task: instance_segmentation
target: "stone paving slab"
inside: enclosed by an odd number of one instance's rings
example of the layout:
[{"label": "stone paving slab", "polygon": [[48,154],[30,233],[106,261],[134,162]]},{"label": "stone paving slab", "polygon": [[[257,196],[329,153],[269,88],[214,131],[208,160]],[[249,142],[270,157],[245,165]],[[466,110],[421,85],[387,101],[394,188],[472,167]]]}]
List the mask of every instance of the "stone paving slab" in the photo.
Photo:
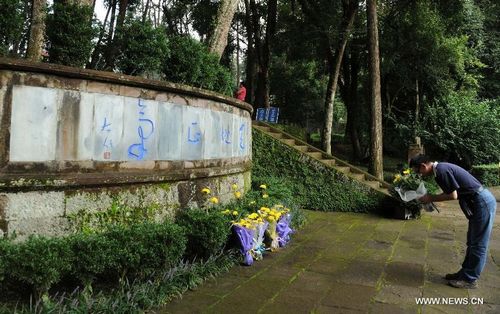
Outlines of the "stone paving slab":
[{"label": "stone paving slab", "polygon": [[[446,273],[458,271],[465,251],[467,223],[456,202],[437,203],[442,213],[424,213],[421,219],[409,221],[393,220],[367,214],[308,212],[309,224],[295,234],[290,245],[276,252],[267,254],[262,261],[256,261],[253,266],[235,266],[227,273],[206,282],[199,287],[157,310],[158,313],[377,313],[500,313],[500,219],[496,219],[491,241],[490,254],[478,288],[473,291],[451,288],[442,277]],[[417,304],[416,298],[431,298],[428,302],[457,302],[481,300],[484,304]]]}]

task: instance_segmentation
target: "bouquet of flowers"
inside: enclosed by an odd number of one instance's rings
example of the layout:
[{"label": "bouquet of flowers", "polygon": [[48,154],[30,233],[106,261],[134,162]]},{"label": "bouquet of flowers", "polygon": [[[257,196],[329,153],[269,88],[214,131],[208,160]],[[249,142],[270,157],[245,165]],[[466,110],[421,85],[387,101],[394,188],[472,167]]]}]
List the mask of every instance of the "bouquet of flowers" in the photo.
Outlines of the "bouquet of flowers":
[{"label": "bouquet of flowers", "polygon": [[[428,193],[424,183],[421,179],[420,175],[416,174],[410,169],[406,169],[400,174],[396,174],[394,178],[393,182],[395,186],[395,190],[399,195],[404,202],[408,202],[416,200]],[[433,202],[423,205],[424,209],[429,212],[434,210],[439,211]]]}]

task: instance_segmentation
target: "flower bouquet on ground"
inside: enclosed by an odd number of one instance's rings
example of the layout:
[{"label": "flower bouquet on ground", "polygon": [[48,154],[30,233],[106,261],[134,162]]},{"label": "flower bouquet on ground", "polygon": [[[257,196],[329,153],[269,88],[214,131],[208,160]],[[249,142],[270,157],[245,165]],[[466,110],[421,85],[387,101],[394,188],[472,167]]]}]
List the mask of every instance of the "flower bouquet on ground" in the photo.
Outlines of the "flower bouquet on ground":
[{"label": "flower bouquet on ground", "polygon": [[245,220],[240,220],[239,222],[232,225],[232,230],[236,235],[239,241],[240,245],[240,250],[243,256],[243,264],[249,266],[253,264],[253,257],[251,253],[253,246],[255,233],[255,229],[253,229],[253,225]]},{"label": "flower bouquet on ground", "polygon": [[400,174],[396,174],[393,181],[394,189],[397,193],[403,202],[408,203],[413,217],[417,217],[420,215],[420,211],[422,207],[427,211],[430,212],[435,210],[439,212],[437,208],[434,203],[423,204],[418,201],[419,198],[427,194],[427,190],[424,182],[419,175],[415,173],[410,169],[406,169]]}]

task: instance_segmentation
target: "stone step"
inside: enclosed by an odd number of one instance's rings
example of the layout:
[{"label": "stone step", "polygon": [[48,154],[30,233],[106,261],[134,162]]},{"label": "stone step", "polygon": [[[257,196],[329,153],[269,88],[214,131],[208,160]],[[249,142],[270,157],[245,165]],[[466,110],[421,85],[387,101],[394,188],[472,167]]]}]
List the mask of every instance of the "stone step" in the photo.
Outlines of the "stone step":
[{"label": "stone step", "polygon": [[294,148],[302,152],[307,152],[308,148],[308,146],[304,145],[296,145],[298,146],[294,146]]},{"label": "stone step", "polygon": [[286,144],[291,146],[295,145],[295,140],[293,139],[281,139],[282,142]]},{"label": "stone step", "polygon": [[319,159],[321,159],[323,154],[320,152],[306,152],[307,155],[314,158]]},{"label": "stone step", "polygon": [[268,134],[277,139],[280,139],[284,137],[285,136],[281,133],[275,132],[269,132]]},{"label": "stone step", "polygon": [[365,179],[364,183],[373,188],[378,190],[379,188],[380,190],[380,182],[378,181],[366,181]]},{"label": "stone step", "polygon": [[271,131],[270,130],[270,128],[266,126],[254,125],[255,128],[262,131],[267,132]]},{"label": "stone step", "polygon": [[352,177],[359,181],[363,181],[365,179],[365,175],[360,173],[355,173],[351,172],[350,175]]},{"label": "stone step", "polygon": [[350,167],[346,166],[337,166],[334,168],[341,172],[346,174],[350,172]]},{"label": "stone step", "polygon": [[334,166],[336,163],[335,159],[324,159],[320,160],[320,161],[328,166]]}]

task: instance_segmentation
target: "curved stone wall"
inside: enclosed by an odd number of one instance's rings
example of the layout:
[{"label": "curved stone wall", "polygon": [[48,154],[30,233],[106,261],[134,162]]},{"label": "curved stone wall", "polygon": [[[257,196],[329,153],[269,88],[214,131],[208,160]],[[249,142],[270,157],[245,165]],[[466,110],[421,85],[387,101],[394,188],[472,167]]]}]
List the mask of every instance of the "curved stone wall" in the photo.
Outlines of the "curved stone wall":
[{"label": "curved stone wall", "polygon": [[[209,186],[226,201],[233,194],[226,188],[236,182],[242,190],[249,188],[251,159],[251,105],[214,93],[191,87],[111,73],[0,58],[0,229],[5,233],[17,232],[20,236],[33,233],[58,234],[68,229],[65,218],[72,212],[83,210],[104,210],[106,202],[99,202],[105,195],[146,206],[147,202],[132,198],[139,189],[141,195],[156,194],[150,197],[157,204],[164,204],[172,209],[200,205],[196,194],[202,186]],[[35,227],[44,221],[61,221],[43,230]],[[157,189],[166,183],[169,189]]]}]

